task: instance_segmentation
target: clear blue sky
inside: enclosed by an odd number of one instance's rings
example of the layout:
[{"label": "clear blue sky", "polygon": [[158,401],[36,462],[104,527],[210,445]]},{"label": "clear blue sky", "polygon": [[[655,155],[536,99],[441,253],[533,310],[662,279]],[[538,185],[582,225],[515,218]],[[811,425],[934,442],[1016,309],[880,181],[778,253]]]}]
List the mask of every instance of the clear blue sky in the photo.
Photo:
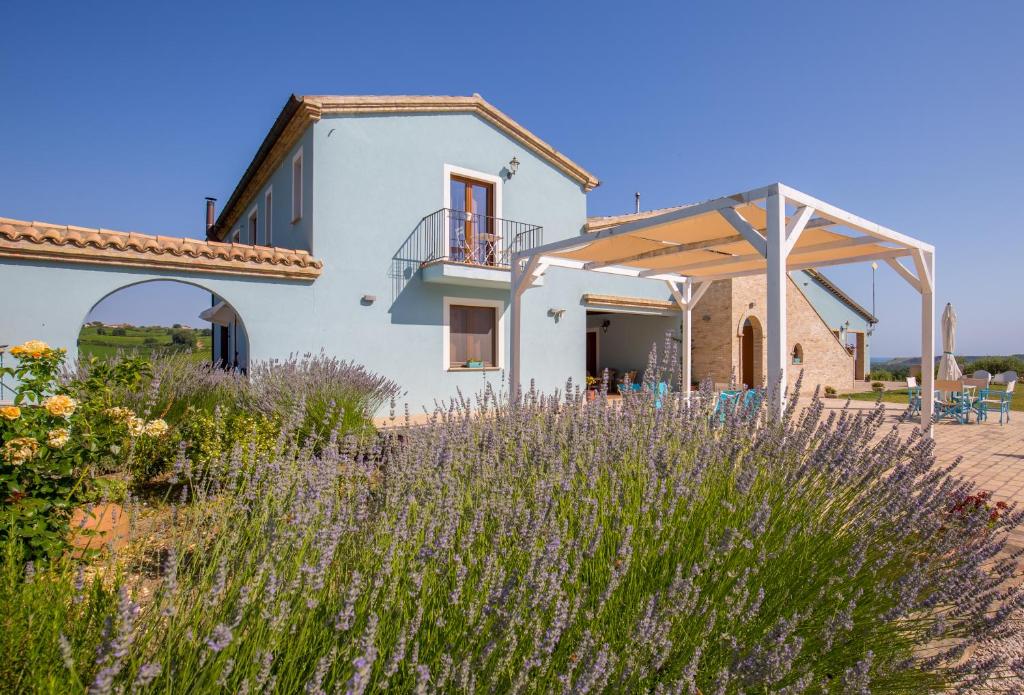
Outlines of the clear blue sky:
[{"label": "clear blue sky", "polygon": [[[1012,309],[1020,304],[1024,251],[1021,194],[1024,189],[1024,53],[1019,44],[1024,2],[983,2],[563,3],[211,3],[9,3],[3,11],[4,39],[0,46],[0,216],[169,234],[201,235],[204,195],[225,201],[289,93],[481,94],[603,179],[590,198],[590,214],[629,212],[634,190],[648,209],[726,194],[780,180],[881,223],[932,242],[938,248],[938,306],[953,300],[961,319],[959,353],[1024,352],[1024,323]],[[884,267],[878,274],[875,355],[918,354],[917,295]],[[191,322],[208,300],[193,293],[157,294],[156,288],[110,299],[98,317],[137,322]],[[826,272],[870,309],[870,267],[854,266]]]}]

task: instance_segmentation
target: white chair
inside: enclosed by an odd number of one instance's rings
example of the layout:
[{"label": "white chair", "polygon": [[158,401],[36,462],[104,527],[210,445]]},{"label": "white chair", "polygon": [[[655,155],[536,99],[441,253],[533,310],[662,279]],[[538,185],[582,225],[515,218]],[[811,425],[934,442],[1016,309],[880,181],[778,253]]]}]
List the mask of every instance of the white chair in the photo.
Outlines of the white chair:
[{"label": "white chair", "polygon": [[1017,372],[1010,370],[1001,373],[993,377],[991,383],[996,384],[1009,384],[1010,382],[1014,382],[1018,380]]},{"label": "white chair", "polygon": [[908,396],[909,413],[912,416],[920,413],[921,405],[921,390],[918,385],[916,376],[907,376],[906,381]]}]

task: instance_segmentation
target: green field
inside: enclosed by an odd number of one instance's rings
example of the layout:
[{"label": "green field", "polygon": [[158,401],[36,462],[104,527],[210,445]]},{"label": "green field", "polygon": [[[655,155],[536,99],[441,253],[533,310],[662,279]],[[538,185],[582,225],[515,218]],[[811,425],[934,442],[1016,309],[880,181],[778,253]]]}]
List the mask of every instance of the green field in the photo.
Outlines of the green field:
[{"label": "green field", "polygon": [[[884,402],[908,404],[908,394],[906,389],[897,389],[889,391],[883,392],[882,399]],[[869,391],[846,394],[842,394],[842,398],[849,398],[853,400],[865,401],[869,401],[873,402],[877,400],[879,394]],[[1015,389],[1011,403],[1011,410],[1016,411],[1024,411],[1024,389],[1016,388]],[[992,388],[993,391],[1002,391],[1005,387],[995,384]]]},{"label": "green field", "polygon": [[[82,327],[78,340],[79,354],[84,357],[93,356],[102,358],[113,356],[119,353],[128,353],[149,358],[155,351],[167,352],[172,351],[188,352],[198,361],[209,361],[211,340],[209,329],[190,329],[159,326],[138,327],[130,326],[113,328],[104,326],[88,325]],[[176,343],[174,338],[176,333],[179,337]]]}]

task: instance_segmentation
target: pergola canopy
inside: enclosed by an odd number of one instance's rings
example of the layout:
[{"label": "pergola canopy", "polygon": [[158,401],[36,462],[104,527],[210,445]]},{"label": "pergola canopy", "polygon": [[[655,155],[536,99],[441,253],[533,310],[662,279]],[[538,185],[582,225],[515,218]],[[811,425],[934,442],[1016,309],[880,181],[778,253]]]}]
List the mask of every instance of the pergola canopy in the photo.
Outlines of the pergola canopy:
[{"label": "pergola canopy", "polygon": [[[658,213],[624,217],[620,223],[581,236],[537,247],[517,255],[512,264],[513,279],[511,380],[514,387],[519,387],[519,315],[521,295],[551,266],[596,272],[664,280],[684,315],[684,379],[689,389],[690,312],[713,280],[763,274],[768,276],[768,381],[781,380],[784,387],[786,363],[785,274],[789,271],[869,261],[884,261],[922,295],[922,375],[924,393],[931,393],[934,346],[934,247],[838,208],[778,182],[768,186]],[[931,429],[931,398],[924,398],[922,425]],[[914,271],[900,261],[909,258]]]}]

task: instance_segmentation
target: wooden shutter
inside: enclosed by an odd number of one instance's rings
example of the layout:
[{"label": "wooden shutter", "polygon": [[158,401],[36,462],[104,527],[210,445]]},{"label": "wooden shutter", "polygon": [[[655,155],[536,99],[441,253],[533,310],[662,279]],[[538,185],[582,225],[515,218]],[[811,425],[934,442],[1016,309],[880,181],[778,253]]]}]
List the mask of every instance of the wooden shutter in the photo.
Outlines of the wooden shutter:
[{"label": "wooden shutter", "polygon": [[494,307],[451,305],[449,320],[449,354],[450,366],[455,367],[463,366],[467,361],[477,359],[482,361],[485,367],[493,367],[497,365],[496,327],[496,311]]}]

